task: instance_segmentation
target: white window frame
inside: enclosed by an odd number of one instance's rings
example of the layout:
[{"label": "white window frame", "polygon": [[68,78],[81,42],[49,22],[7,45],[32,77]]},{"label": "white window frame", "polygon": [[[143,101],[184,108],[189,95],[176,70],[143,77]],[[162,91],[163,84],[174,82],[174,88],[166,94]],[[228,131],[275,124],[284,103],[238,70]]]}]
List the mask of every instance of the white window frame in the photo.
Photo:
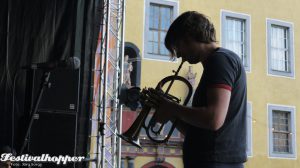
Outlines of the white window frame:
[{"label": "white window frame", "polygon": [[246,59],[247,65],[244,65],[245,71],[249,73],[251,72],[251,16],[248,14],[234,12],[226,10],[221,10],[221,43],[222,47],[225,47],[226,37],[226,30],[225,32],[226,24],[226,18],[228,17],[233,18],[240,19],[245,21],[246,37]]},{"label": "white window frame", "polygon": [[248,100],[247,105],[247,155],[248,157],[252,157],[253,155],[253,133],[252,128],[253,124],[252,126],[253,119],[252,106],[252,102],[249,102]]},{"label": "white window frame", "polygon": [[[181,137],[181,133],[175,126],[175,128],[170,138],[173,139],[180,139]],[[143,139],[148,139],[148,137],[146,131],[144,127],[142,127],[140,134],[140,135],[142,138]],[[148,125],[150,120],[153,116],[153,113],[150,114],[149,113],[146,119],[145,124]],[[170,129],[166,130],[165,129],[164,127],[161,132],[162,134],[162,135],[166,136],[164,135],[169,135],[164,133],[166,132],[164,131],[168,131],[169,134],[169,130]],[[165,127],[167,124],[171,124],[169,125],[171,126],[174,124],[170,121],[169,120],[166,124],[165,122]],[[177,136],[173,135],[175,130],[179,133],[178,134]]]},{"label": "white window frame", "polygon": [[[177,139],[181,138],[181,133],[175,126],[175,129],[174,130],[172,133],[171,137],[169,138],[173,139]],[[169,135],[164,133],[167,131],[169,131],[166,133],[169,133],[170,130],[171,129],[166,130],[166,128],[162,128],[165,129],[163,131],[163,135]],[[165,126],[168,124],[170,124],[170,129],[171,128],[171,126],[174,124],[170,121],[166,123],[165,122]],[[179,132],[178,133],[176,137],[174,134],[174,132],[175,131]]]},{"label": "white window frame", "polygon": [[[295,118],[296,108],[293,106],[279,105],[273,104],[269,104],[267,105],[268,113],[268,145],[268,152],[269,158],[286,159],[297,159],[297,154],[296,135],[296,125]],[[293,149],[292,153],[288,154],[283,154],[275,153],[273,150],[273,130],[272,132],[273,124],[273,110],[277,110],[290,112],[291,120],[291,127],[292,139],[291,137],[292,149]]]},{"label": "white window frame", "polygon": [[[267,70],[268,76],[285,77],[295,79],[295,66],[294,47],[294,28],[293,23],[279,20],[267,18],[266,21],[266,27],[267,39],[266,37],[267,43]],[[272,25],[274,25],[288,28],[288,33],[289,51],[290,71],[291,72],[287,72],[272,70],[271,67],[271,53],[270,55],[271,47],[271,31]]]},{"label": "white window frame", "polygon": [[[179,9],[179,4],[178,0],[145,0],[145,16],[144,18],[145,22],[144,31],[143,50],[144,55],[143,58],[144,59],[156,60],[161,61],[173,62],[175,61],[171,59],[171,57],[147,53],[148,34],[149,30],[149,20],[150,8],[150,4],[152,3],[160,5],[165,5],[174,7],[173,8],[173,18],[174,20],[177,18]],[[177,62],[176,60],[175,64]]]}]

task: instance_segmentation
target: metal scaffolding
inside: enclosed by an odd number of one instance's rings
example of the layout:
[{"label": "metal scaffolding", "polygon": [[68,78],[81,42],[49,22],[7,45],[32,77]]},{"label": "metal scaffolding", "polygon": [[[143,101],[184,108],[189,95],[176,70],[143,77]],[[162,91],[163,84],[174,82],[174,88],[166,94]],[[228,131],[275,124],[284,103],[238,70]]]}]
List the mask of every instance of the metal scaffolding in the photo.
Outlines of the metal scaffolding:
[{"label": "metal scaffolding", "polygon": [[118,100],[119,86],[121,86],[123,77],[124,43],[125,4],[125,0],[103,0],[103,13],[100,28],[97,51],[95,58],[95,62],[93,70],[94,76],[93,85],[92,83],[93,96],[92,109],[90,117],[91,126],[90,149],[89,158],[94,158],[89,167],[102,168],[111,168],[120,167],[121,159],[121,141],[116,134],[121,131],[122,119],[122,107],[119,105]]}]

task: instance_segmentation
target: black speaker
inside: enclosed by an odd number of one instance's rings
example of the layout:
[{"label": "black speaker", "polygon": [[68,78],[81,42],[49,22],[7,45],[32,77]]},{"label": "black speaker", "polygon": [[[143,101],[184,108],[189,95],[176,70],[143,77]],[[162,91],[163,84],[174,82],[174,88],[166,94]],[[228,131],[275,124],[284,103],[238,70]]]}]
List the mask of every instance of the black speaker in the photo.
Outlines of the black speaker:
[{"label": "black speaker", "polygon": [[[39,112],[36,116],[31,130],[29,146],[29,150],[31,154],[35,156],[39,156],[43,154],[48,154],[51,156],[67,155],[71,156],[75,156],[76,150],[76,115],[68,113],[57,113]],[[52,163],[43,163],[43,166],[50,165],[56,165]],[[68,163],[69,166],[74,163]]]},{"label": "black speaker", "polygon": [[[48,154],[51,156],[67,155],[72,156],[76,156],[76,144],[78,107],[79,70],[56,69],[52,71],[49,80],[49,87],[44,90],[41,100],[30,131],[29,141],[27,149],[30,154],[35,156],[39,156],[43,154]],[[41,80],[43,73],[43,71],[38,70],[34,72],[34,81],[33,92],[35,99],[37,96],[39,88],[41,84]],[[58,166],[54,163],[42,163],[43,167],[73,167],[74,163],[70,163],[66,165],[62,165]]]},{"label": "black speaker", "polygon": [[[71,113],[75,113],[78,111],[77,104],[78,106],[79,80],[79,70],[57,69],[53,71],[52,70],[49,80],[49,88],[45,89],[38,109],[39,109],[40,112],[56,112]],[[40,81],[42,76],[42,71],[36,71],[35,80],[35,96],[37,93],[38,89],[40,85]]]}]

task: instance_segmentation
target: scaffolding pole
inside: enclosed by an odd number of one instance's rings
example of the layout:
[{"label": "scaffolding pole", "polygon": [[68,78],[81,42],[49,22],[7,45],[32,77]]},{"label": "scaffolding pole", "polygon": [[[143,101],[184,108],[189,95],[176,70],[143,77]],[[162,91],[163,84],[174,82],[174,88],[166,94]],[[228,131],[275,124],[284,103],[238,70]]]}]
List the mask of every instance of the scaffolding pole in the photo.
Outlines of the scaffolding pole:
[{"label": "scaffolding pole", "polygon": [[93,101],[91,104],[92,108],[90,122],[91,120],[90,151],[90,157],[94,162],[89,163],[91,168],[115,168],[120,167],[121,161],[121,140],[115,135],[121,131],[122,121],[122,107],[119,103],[118,96],[123,77],[124,44],[124,30],[125,8],[125,0],[103,0],[103,14],[101,20],[99,42],[97,50],[98,52],[95,58],[95,64],[93,69],[94,77],[92,86],[93,94]]}]

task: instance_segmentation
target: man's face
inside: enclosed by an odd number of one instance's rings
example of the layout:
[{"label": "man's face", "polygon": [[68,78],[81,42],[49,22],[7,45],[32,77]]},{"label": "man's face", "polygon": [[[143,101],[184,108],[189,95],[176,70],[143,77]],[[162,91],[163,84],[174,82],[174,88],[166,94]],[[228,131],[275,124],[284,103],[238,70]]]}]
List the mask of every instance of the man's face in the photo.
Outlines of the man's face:
[{"label": "man's face", "polygon": [[177,57],[180,58],[180,57],[185,61],[189,62],[191,64],[196,64],[202,61],[202,55],[204,48],[204,44],[200,43],[190,40],[183,40],[179,42],[176,49]]}]

